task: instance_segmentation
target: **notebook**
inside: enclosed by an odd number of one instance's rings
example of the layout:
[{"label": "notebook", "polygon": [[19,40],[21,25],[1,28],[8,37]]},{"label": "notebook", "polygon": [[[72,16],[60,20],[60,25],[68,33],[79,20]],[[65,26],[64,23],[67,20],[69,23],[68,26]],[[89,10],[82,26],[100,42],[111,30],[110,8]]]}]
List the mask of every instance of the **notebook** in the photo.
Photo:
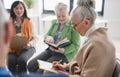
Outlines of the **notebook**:
[{"label": "notebook", "polygon": [[41,60],[37,60],[39,68],[39,69],[50,72],[55,73],[59,73],[52,67],[52,63]]},{"label": "notebook", "polygon": [[27,47],[27,38],[24,36],[13,36],[11,39],[10,43],[10,47],[11,49],[16,51],[19,50],[23,49],[26,45]]}]

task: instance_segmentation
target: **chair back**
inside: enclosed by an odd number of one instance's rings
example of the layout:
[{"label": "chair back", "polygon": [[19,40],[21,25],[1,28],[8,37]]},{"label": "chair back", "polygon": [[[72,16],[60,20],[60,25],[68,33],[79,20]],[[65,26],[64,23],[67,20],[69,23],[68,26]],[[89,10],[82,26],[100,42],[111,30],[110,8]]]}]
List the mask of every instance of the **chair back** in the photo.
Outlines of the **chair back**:
[{"label": "chair back", "polygon": [[117,58],[116,65],[113,75],[113,77],[120,77],[120,59]]}]

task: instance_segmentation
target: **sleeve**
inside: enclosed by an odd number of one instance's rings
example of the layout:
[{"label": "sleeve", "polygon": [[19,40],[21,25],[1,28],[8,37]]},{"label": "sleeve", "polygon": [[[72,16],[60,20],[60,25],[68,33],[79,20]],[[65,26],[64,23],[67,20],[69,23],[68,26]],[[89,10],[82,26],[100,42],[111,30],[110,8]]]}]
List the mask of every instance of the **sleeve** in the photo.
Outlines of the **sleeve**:
[{"label": "sleeve", "polygon": [[[81,60],[83,60],[82,65],[79,66],[79,67],[81,70],[79,74],[75,74],[70,76],[71,77],[103,77],[103,73],[105,73],[104,69],[105,71],[104,67],[105,69],[106,67],[105,68],[103,63],[104,63],[103,57],[104,58],[102,55],[104,54],[102,52],[101,54],[100,47],[96,46],[91,44],[92,45],[87,46],[89,47],[85,49],[87,50],[83,51],[87,54],[83,54],[84,58]],[[96,51],[97,49],[97,53]],[[77,62],[79,62],[78,60]]]},{"label": "sleeve", "polygon": [[54,26],[57,20],[53,20],[52,23],[51,27],[50,28],[44,37],[44,39],[50,36],[52,36],[53,37],[55,33],[54,28]]},{"label": "sleeve", "polygon": [[28,27],[28,39],[29,41],[32,40],[32,25],[30,21],[29,20]]},{"label": "sleeve", "polygon": [[65,52],[64,53],[66,56],[69,62],[70,61],[71,61],[74,56],[75,56],[78,51],[80,47],[80,35],[75,31],[74,30],[71,26],[71,33],[70,31],[71,35],[71,40],[70,38],[71,44],[69,46],[65,47]]},{"label": "sleeve", "polygon": [[24,20],[21,31],[22,35],[27,37],[28,43],[32,38],[32,26],[31,22],[27,19],[24,19]]}]

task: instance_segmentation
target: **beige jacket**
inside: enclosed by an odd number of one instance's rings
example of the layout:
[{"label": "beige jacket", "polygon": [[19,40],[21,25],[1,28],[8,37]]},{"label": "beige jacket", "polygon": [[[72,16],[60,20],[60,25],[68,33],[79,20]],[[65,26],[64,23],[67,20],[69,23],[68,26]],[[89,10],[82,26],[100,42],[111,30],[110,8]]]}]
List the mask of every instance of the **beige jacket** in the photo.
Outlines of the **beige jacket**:
[{"label": "beige jacket", "polygon": [[109,39],[107,35],[106,30],[105,28],[99,28],[97,29],[90,34],[88,38],[89,39],[87,44],[84,45],[81,49],[77,55],[70,64],[70,68],[69,71],[71,75],[69,76],[72,77],[112,77],[113,72],[115,67],[115,49],[113,45]]}]

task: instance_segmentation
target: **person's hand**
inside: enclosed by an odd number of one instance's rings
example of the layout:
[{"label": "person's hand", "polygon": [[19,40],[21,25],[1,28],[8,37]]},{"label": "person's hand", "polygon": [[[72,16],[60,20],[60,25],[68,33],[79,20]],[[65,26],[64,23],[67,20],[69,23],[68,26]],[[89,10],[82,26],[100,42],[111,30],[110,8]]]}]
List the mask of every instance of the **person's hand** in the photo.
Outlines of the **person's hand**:
[{"label": "person's hand", "polygon": [[45,41],[50,43],[54,43],[54,38],[52,36],[48,36],[45,40]]},{"label": "person's hand", "polygon": [[54,69],[58,71],[64,71],[66,69],[65,65],[63,65],[56,61],[55,60],[52,64]]},{"label": "person's hand", "polygon": [[53,67],[58,73],[68,75],[70,74],[67,72],[66,71],[68,68],[67,64],[65,64],[63,65],[56,61],[53,62]]},{"label": "person's hand", "polygon": [[53,52],[64,53],[64,48],[60,48],[56,49],[52,47],[50,47],[50,50],[55,51]]},{"label": "person's hand", "polygon": [[54,50],[55,52],[64,53],[64,48],[59,48]]}]

